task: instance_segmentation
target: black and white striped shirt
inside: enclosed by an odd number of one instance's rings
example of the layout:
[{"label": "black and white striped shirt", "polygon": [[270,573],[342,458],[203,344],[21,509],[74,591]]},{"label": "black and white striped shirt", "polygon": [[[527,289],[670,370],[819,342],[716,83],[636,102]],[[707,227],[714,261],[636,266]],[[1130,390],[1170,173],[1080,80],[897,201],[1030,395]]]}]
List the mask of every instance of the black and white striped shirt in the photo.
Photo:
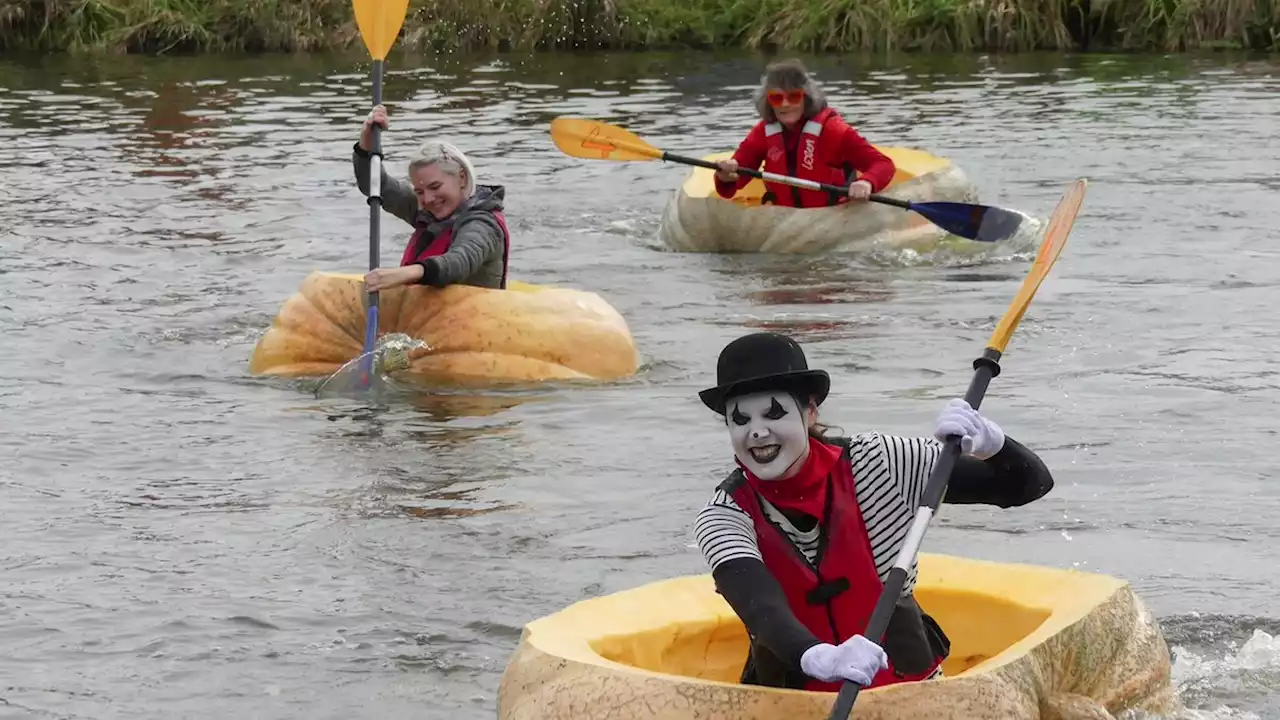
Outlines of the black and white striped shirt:
[{"label": "black and white striped shirt", "polygon": [[[858,503],[870,540],[874,562],[882,582],[886,579],[905,540],[917,506],[942,445],[932,437],[900,437],[868,432],[852,437],[849,451]],[[761,558],[753,522],[725,490],[718,490],[697,515],[694,528],[697,543],[712,570],[722,563],[737,558]],[[816,553],[819,529],[815,526],[810,532],[801,533],[764,498],[759,498],[762,507],[812,563]],[[909,594],[916,584],[917,564],[912,562],[902,595]]]}]

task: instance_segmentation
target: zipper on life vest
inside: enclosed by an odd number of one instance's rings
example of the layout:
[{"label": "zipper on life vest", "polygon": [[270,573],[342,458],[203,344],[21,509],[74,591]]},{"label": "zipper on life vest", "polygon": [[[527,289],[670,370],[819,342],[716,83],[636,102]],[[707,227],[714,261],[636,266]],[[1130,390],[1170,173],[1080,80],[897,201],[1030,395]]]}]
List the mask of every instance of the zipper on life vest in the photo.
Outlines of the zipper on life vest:
[{"label": "zipper on life vest", "polygon": [[[826,581],[819,569],[827,548],[830,535],[828,531],[831,518],[834,493],[831,487],[833,483],[833,476],[829,473],[827,477],[827,483],[826,504],[823,510],[824,517],[819,520],[819,541],[812,566],[818,582],[814,589],[826,586]],[[832,634],[832,645],[839,645],[842,641],[838,629],[834,613],[833,605],[835,597],[833,596],[824,603]]]},{"label": "zipper on life vest", "polygon": [[[825,608],[832,634],[832,645],[839,645],[842,641],[838,629],[834,613],[833,606],[834,598],[832,598],[825,603]],[[815,572],[818,582],[816,587],[821,587],[827,583],[815,566]]]},{"label": "zipper on life vest", "polygon": [[[800,134],[794,152],[787,153],[785,152],[786,142],[786,132],[784,128],[783,135],[783,139],[784,153],[786,157],[788,169],[788,173],[792,176],[797,176],[798,160],[798,156],[801,151],[804,139],[802,130]],[[802,195],[799,188],[791,185],[790,189],[793,195],[793,199],[797,208],[804,208],[805,206],[803,202]]]},{"label": "zipper on life vest", "polygon": [[[811,568],[817,580],[815,589],[826,584],[819,568],[827,546],[829,536],[826,519],[830,518],[833,495],[830,485],[834,482],[833,475],[829,473],[826,480],[828,485],[826,504],[823,510],[823,518],[818,518],[819,538],[813,562],[801,551],[782,528],[770,518],[768,513],[761,507],[760,511],[764,521],[774,529],[782,538],[785,544],[803,563]],[[824,603],[825,608],[832,634],[832,644],[837,645],[841,642],[833,607],[834,597]],[[762,501],[757,497],[757,505]]]}]

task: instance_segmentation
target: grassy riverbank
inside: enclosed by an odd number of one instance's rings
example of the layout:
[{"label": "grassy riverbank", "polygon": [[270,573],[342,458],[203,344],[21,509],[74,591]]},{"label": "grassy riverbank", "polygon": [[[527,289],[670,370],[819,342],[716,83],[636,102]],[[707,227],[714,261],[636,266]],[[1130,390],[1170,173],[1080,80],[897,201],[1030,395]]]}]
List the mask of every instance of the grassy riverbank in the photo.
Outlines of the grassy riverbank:
[{"label": "grassy riverbank", "polygon": [[[818,52],[872,50],[944,51],[1121,50],[1164,52],[1212,48],[1280,49],[1280,0],[413,0],[397,49],[424,51],[496,49],[648,49],[742,47]],[[0,0],[0,50],[144,52],[305,51],[341,50],[359,44],[349,0]]]}]

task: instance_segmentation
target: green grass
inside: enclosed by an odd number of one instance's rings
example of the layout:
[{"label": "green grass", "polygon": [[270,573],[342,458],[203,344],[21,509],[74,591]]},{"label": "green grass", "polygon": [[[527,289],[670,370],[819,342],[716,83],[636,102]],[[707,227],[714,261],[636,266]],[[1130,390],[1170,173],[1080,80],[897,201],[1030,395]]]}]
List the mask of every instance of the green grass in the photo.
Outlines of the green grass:
[{"label": "green grass", "polygon": [[[1280,0],[430,0],[413,0],[397,49],[415,51],[602,49],[657,49],[739,47],[816,52],[846,52],[872,50],[939,51],[1120,50],[1170,52],[1204,49],[1248,49],[1280,51]],[[360,45],[349,0],[0,0],[0,50],[137,53],[296,52],[343,50]]]}]

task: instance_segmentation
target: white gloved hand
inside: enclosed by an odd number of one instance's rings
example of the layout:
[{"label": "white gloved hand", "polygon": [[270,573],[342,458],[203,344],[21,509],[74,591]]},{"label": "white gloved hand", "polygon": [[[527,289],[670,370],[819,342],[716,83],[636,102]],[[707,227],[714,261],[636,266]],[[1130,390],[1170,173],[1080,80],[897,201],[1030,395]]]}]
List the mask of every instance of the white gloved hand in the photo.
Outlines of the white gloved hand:
[{"label": "white gloved hand", "polygon": [[877,673],[888,666],[887,656],[880,646],[860,635],[855,635],[837,647],[824,642],[807,649],[800,659],[801,668],[806,675],[825,682],[835,682],[841,680],[850,680],[864,687],[870,685]]},{"label": "white gloved hand", "polygon": [[956,398],[951,400],[938,417],[933,437],[944,443],[948,435],[961,435],[961,450],[983,461],[1001,450],[1005,441],[1004,433],[998,425],[982,416],[963,399]]}]

